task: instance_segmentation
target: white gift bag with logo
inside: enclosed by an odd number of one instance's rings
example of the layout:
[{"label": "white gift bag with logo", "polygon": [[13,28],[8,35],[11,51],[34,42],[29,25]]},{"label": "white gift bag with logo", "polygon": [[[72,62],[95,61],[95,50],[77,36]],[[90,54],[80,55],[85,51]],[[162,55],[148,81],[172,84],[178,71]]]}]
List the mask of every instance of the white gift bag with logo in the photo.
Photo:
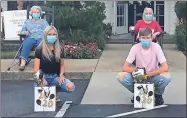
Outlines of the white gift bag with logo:
[{"label": "white gift bag with logo", "polygon": [[56,109],[56,86],[51,86],[49,87],[34,87],[35,96],[34,101],[34,110],[35,112],[39,112],[43,111],[41,112],[50,111],[55,111]]},{"label": "white gift bag with logo", "polygon": [[155,103],[154,100],[155,102],[154,91],[154,84],[147,84],[135,83],[134,86],[134,108],[148,108],[146,109],[154,108],[155,104],[154,106]]}]

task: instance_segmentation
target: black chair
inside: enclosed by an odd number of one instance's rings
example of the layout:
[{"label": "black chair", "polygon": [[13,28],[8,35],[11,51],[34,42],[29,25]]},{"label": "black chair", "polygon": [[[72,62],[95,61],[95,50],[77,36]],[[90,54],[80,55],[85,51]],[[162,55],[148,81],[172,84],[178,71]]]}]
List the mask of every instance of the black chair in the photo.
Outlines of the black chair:
[{"label": "black chair", "polygon": [[[166,32],[162,31],[164,32],[162,32],[156,37],[157,38],[152,41],[154,42],[158,42],[162,49],[163,49],[163,37],[165,33],[166,35]],[[137,44],[135,43],[139,43],[139,40],[136,39],[138,34],[138,32],[133,31],[135,30],[130,30],[130,32],[133,37],[132,41],[132,45]]]},{"label": "black chair", "polygon": [[[46,21],[52,25],[54,25],[54,8],[55,10],[54,6],[52,7],[40,6],[42,9],[43,13],[41,17],[42,19],[46,19]],[[11,65],[9,66],[11,67],[8,67],[7,71],[10,71],[11,68],[18,64],[20,64],[20,59],[18,63],[14,64],[15,60],[19,53],[19,56],[22,49],[23,41],[23,40],[26,36],[26,35],[20,32],[19,34],[18,32],[19,40],[20,38],[19,42],[20,40],[20,46],[15,56]],[[27,6],[27,19],[29,19],[29,13],[31,6]],[[29,55],[29,59],[27,64],[25,65],[29,64],[29,63],[33,58],[34,60],[34,55]],[[35,51],[36,46],[35,48],[34,46],[31,50],[31,52]]]}]

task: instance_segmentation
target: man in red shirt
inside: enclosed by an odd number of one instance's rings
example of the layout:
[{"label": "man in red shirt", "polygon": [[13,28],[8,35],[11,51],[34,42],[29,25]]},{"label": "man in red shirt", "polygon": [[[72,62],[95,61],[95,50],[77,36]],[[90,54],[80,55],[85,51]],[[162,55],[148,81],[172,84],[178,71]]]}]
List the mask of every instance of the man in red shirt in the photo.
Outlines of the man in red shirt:
[{"label": "man in red shirt", "polygon": [[[138,20],[135,26],[130,26],[130,28],[128,29],[132,30],[136,30],[134,31],[138,32],[140,28],[144,28],[147,27],[151,29],[152,29],[153,35],[153,39],[155,39],[157,35],[159,35],[162,30],[159,24],[155,19],[154,21],[154,17],[153,10],[151,8],[147,8],[147,6],[144,10],[142,18],[142,20]],[[137,38],[139,37],[138,35]]]}]

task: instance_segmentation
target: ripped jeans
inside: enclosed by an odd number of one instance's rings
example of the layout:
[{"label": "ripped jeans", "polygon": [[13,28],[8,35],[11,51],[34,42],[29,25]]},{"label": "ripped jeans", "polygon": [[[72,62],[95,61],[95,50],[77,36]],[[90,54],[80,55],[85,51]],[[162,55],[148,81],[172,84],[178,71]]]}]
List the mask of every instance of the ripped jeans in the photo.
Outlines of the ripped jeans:
[{"label": "ripped jeans", "polygon": [[[152,83],[154,83],[155,89],[155,94],[160,95],[162,95],[164,93],[165,87],[169,84],[171,80],[171,75],[170,77],[169,73],[163,73],[163,74],[152,76],[154,77],[151,77],[149,81]],[[119,80],[120,83],[130,91],[133,93],[134,91],[134,87],[132,74],[130,73],[125,72],[125,77],[120,79]]]},{"label": "ripped jeans", "polygon": [[71,93],[72,92],[76,89],[74,88],[71,90],[69,90],[67,86],[70,84],[72,84],[72,83],[69,79],[65,79],[63,83],[62,83],[60,86],[58,81],[59,77],[57,74],[45,74],[45,79],[47,82],[47,86],[57,86],[55,87],[60,88],[60,91],[63,92]]}]

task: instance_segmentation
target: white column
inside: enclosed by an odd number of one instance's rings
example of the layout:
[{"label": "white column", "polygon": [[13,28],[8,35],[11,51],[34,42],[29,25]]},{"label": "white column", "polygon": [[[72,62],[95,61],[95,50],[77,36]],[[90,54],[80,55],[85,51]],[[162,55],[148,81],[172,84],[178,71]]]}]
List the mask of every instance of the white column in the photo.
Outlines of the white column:
[{"label": "white column", "polygon": [[115,28],[114,17],[114,13],[115,15],[114,10],[114,1],[103,1],[105,4],[106,9],[105,10],[106,19],[102,22],[107,23],[111,23],[112,27],[112,33],[114,33]]},{"label": "white column", "polygon": [[8,5],[7,6],[7,1],[1,1],[1,6],[3,10],[3,11],[7,11]]},{"label": "white column", "polygon": [[117,21],[117,4],[115,0],[113,3],[113,21],[114,25],[112,30],[113,34],[116,34],[116,30],[117,24],[116,19]]},{"label": "white column", "polygon": [[175,1],[164,1],[165,8],[164,11],[164,27],[165,31],[171,35],[174,35],[175,33],[175,29],[177,21],[178,20],[176,14],[174,10],[175,8]]}]

